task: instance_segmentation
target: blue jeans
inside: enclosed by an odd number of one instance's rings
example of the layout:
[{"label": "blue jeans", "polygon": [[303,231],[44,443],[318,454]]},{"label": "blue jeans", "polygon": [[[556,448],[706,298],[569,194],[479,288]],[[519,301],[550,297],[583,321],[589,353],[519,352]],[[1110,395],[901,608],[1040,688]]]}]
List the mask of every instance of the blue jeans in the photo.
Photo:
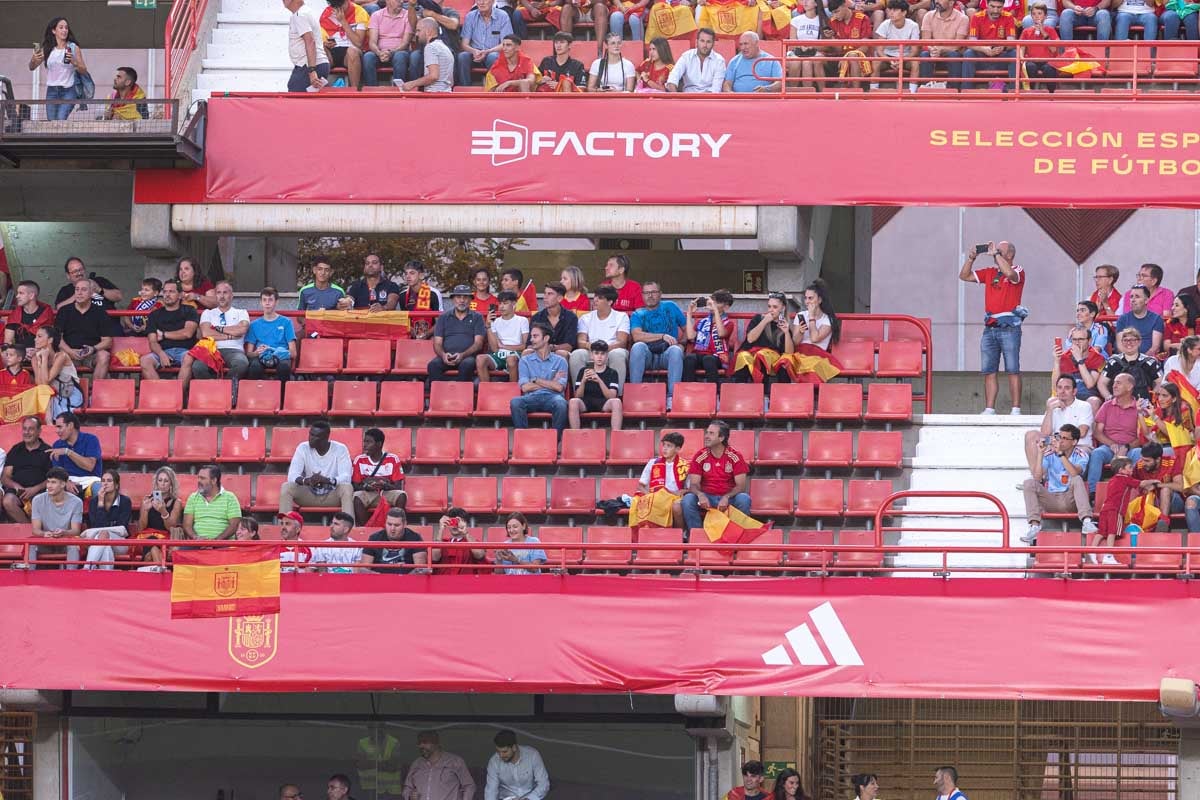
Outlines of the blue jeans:
[{"label": "blue jeans", "polygon": [[510,408],[512,415],[514,428],[522,429],[528,427],[528,415],[532,412],[549,412],[552,416],[552,427],[561,433],[568,423],[568,403],[562,395],[546,390],[539,390],[532,393],[513,398],[510,402]]},{"label": "blue jeans", "polygon": [[[1093,449],[1089,457],[1087,468],[1087,480],[1089,492],[1094,494],[1103,469],[1115,457],[1111,447],[1102,444]],[[1140,457],[1141,448],[1133,448],[1128,451],[1128,456],[1135,464]]]},{"label": "blue jeans", "polygon": [[[1048,11],[1044,24],[1049,27],[1057,29],[1059,20],[1059,17],[1056,11]],[[1032,27],[1034,23],[1031,15],[1026,15],[1022,22],[1022,28],[1028,28]]]},{"label": "blue jeans", "polygon": [[1115,39],[1120,40],[1128,40],[1130,36],[1130,27],[1134,24],[1139,24],[1143,26],[1143,39],[1148,42],[1157,39],[1158,17],[1154,12],[1137,14],[1121,11],[1117,11]]},{"label": "blue jeans", "polygon": [[[1015,48],[1004,49],[998,56],[986,56],[970,48],[965,51],[963,57],[962,73],[964,80],[963,87],[968,89],[973,88],[987,88],[973,81],[977,69],[1001,69],[1006,70],[1010,80],[1015,79],[1016,66],[1014,61],[1000,62],[988,62],[987,58],[995,58],[1012,59],[1015,55]],[[1019,341],[1019,327],[1004,330],[1016,330]],[[1019,372],[1019,370],[1008,369],[1009,372]],[[1009,364],[1006,358],[1006,369]],[[998,326],[992,326],[993,330]]]},{"label": "blue jeans", "polygon": [[[631,14],[628,18],[629,27],[631,32],[631,38],[628,40],[640,43],[644,40],[644,25],[641,16],[637,14]],[[609,18],[609,28],[610,32],[620,34],[624,36],[626,17],[624,11],[613,11]]]},{"label": "blue jeans", "polygon": [[[294,66],[287,87],[289,92],[305,92],[311,84],[307,66]],[[330,66],[328,63],[320,64],[315,67],[318,77],[328,79],[330,72]]]},{"label": "blue jeans", "polygon": [[1096,39],[1101,40],[1111,40],[1112,28],[1112,19],[1111,12],[1106,9],[1097,10],[1094,16],[1089,18],[1073,9],[1066,9],[1061,12],[1059,23],[1059,31],[1061,39],[1068,40],[1073,39],[1074,27],[1077,21],[1084,25],[1094,25],[1096,29]]},{"label": "blue jeans", "polygon": [[[470,86],[472,82],[471,69],[476,63],[469,52],[463,51],[456,55],[456,70],[454,86]],[[499,52],[493,52],[486,55],[481,63],[483,67],[488,68],[495,64],[499,57]]]},{"label": "blue jeans", "polygon": [[378,56],[373,52],[368,50],[362,54],[363,84],[369,86],[378,86],[378,70],[380,65],[392,67],[392,79],[409,80],[408,76],[409,58],[409,51],[396,51],[392,53],[389,62],[381,62]]},{"label": "blue jeans", "polygon": [[[951,59],[943,64],[931,61],[921,61],[919,68],[920,78],[925,81],[933,80],[935,76],[935,68],[944,65],[948,71],[950,79],[947,84],[950,89],[961,89],[960,81],[962,74],[962,52],[957,50],[952,52],[943,52],[938,58]],[[929,50],[923,50],[920,55],[922,59],[931,58]]]},{"label": "blue jeans", "polygon": [[[1169,10],[1163,13],[1162,20],[1164,39],[1171,41],[1178,39],[1181,20],[1177,12]],[[1182,20],[1185,31],[1185,39],[1194,41],[1200,40],[1200,13],[1192,13]]]},{"label": "blue jeans", "polygon": [[1004,327],[998,326],[985,326],[981,339],[981,373],[985,375],[994,374],[999,371],[1000,358],[1003,354],[1005,371],[1010,374],[1020,374],[1021,326]]},{"label": "blue jeans", "polygon": [[[66,120],[74,108],[74,104],[66,103],[54,103],[46,105],[46,120]],[[69,87],[47,86],[46,91],[46,100],[73,100],[78,98],[74,85]]]},{"label": "blue jeans", "polygon": [[637,342],[632,345],[629,357],[629,382],[634,383],[641,383],[646,369],[665,369],[667,373],[667,396],[668,400],[672,397],[674,384],[682,379],[683,365],[683,350],[681,346],[675,345],[669,346],[662,354],[653,354],[645,342]]},{"label": "blue jeans", "polygon": [[[703,528],[703,513],[700,508],[697,496],[690,492],[685,494],[682,500],[683,524],[685,542],[689,532],[692,528]],[[745,514],[749,515],[751,506],[751,499],[748,493],[739,493],[730,498],[730,505]],[[712,508],[716,508],[721,496],[704,493],[710,503]]]}]

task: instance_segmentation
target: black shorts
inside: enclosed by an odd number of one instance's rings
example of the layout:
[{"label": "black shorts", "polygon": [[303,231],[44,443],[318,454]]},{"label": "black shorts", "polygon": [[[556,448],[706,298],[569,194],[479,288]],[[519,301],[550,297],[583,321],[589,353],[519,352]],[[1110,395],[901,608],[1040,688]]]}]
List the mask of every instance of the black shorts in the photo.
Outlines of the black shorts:
[{"label": "black shorts", "polygon": [[334,47],[328,51],[331,67],[337,69],[347,67],[345,62],[347,51],[350,49],[347,45],[342,47]]}]

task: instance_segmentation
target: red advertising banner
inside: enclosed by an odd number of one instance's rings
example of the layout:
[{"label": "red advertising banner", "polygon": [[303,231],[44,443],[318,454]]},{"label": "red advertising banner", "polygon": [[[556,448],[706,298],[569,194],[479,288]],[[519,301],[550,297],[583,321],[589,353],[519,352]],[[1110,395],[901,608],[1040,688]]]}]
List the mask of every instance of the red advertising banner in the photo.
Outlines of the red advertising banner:
[{"label": "red advertising banner", "polygon": [[[984,205],[1127,207],[1200,205],[1200,137],[1191,103],[1046,100],[812,100],[763,97],[635,96],[287,96],[213,97],[209,102],[205,167],[190,174],[171,170],[139,170],[134,197],[141,203],[501,203],[836,205]],[[395,130],[399,124],[414,124],[420,133],[411,143],[393,149],[329,147],[345,140],[348,120],[359,130]]]},{"label": "red advertising banner", "polygon": [[0,627],[9,643],[0,662],[0,688],[111,690],[613,692],[839,696],[1152,700],[1163,676],[1195,678],[1200,667],[1200,640],[1188,635],[1200,610],[1200,585],[1181,581],[1067,581],[1048,579],[707,579],[525,576],[284,575],[281,613],[223,619],[170,619],[169,575],[2,571],[0,575]]}]

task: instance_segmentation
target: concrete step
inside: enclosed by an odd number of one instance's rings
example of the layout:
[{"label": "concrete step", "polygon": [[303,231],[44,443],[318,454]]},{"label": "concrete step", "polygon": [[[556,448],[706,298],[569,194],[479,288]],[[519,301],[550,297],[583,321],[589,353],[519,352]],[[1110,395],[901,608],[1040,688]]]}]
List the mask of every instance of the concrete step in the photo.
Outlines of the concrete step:
[{"label": "concrete step", "polygon": [[1007,414],[988,415],[974,414],[924,414],[915,416],[914,423],[927,427],[951,426],[977,428],[990,427],[1015,427],[1030,426],[1037,427],[1040,423],[1042,415],[1025,414],[1014,416]]},{"label": "concrete step", "polygon": [[272,53],[264,53],[262,58],[241,57],[237,59],[207,58],[202,59],[202,67],[205,72],[212,72],[227,71],[231,72],[246,71],[271,70],[277,71],[282,70],[291,71],[292,65],[287,59],[271,58]]},{"label": "concrete step", "polygon": [[214,53],[231,54],[229,55],[263,52],[278,53],[287,58],[287,30],[285,26],[257,28],[262,33],[256,33],[255,29],[242,26],[234,30],[215,29],[205,55],[212,57]]},{"label": "concrete step", "polygon": [[[228,14],[220,11],[217,16],[217,22],[219,26],[224,24],[282,26],[287,29],[289,15],[282,7],[264,3],[260,9],[250,12]],[[280,9],[277,13],[276,8]]]},{"label": "concrete step", "polygon": [[271,92],[284,92],[291,74],[289,70],[267,70],[202,72],[198,77],[196,90],[207,93],[216,93],[230,91],[239,91],[252,92],[256,91]]},{"label": "concrete step", "polygon": [[[909,489],[915,491],[943,492],[948,491],[981,491],[994,495],[1006,508],[1010,514],[1024,514],[1022,493],[1016,488],[1028,475],[1027,469],[998,469],[985,472],[950,469],[917,469],[912,471]],[[976,511],[990,510],[995,507],[983,500],[971,498],[907,498],[907,508],[919,510],[959,511],[969,510]]]}]

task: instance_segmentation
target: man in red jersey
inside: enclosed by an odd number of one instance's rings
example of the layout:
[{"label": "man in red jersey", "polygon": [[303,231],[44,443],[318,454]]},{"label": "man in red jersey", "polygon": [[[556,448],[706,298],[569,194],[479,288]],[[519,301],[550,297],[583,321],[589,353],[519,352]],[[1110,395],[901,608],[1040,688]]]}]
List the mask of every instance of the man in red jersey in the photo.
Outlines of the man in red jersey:
[{"label": "man in red jersey", "polygon": [[[983,334],[981,338],[981,371],[984,377],[985,397],[984,415],[995,414],[995,404],[998,391],[997,375],[1001,355],[1003,355],[1012,401],[1012,414],[1019,415],[1021,390],[1020,364],[1021,326],[1025,313],[1020,304],[1025,281],[1023,268],[1014,264],[1016,246],[1003,241],[998,244],[990,242],[985,246],[980,245],[967,252],[959,277],[961,281],[983,285],[985,293],[985,317]],[[993,257],[995,266],[975,269],[975,260],[980,254]]]},{"label": "man in red jersey", "polygon": [[682,501],[685,542],[691,529],[703,527],[703,515],[712,507],[724,512],[731,505],[748,516],[750,512],[751,498],[747,492],[749,464],[742,454],[729,446],[730,426],[723,421],[714,421],[705,429],[704,438],[705,447],[694,455],[688,468],[688,490]]}]

